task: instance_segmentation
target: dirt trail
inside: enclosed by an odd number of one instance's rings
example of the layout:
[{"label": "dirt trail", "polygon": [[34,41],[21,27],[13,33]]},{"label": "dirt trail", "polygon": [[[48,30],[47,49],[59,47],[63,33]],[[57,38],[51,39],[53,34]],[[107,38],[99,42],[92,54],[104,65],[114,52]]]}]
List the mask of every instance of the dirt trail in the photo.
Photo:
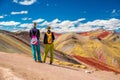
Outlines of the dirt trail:
[{"label": "dirt trail", "polygon": [[[120,80],[120,75],[118,74],[112,73],[114,72],[98,71],[93,71],[90,73],[86,72],[86,70],[82,69],[76,69],[67,67],[63,67],[55,64],[51,65],[50,65],[47,63],[42,63],[34,62],[31,57],[28,56],[23,54],[8,53],[0,52],[0,80]],[[5,74],[6,73],[8,74]],[[8,77],[5,77],[6,76]]]},{"label": "dirt trail", "polygon": [[1,75],[3,76],[0,76],[1,78],[1,80],[3,79],[6,80],[25,80],[14,75],[14,73],[8,68],[6,68],[0,67]]}]

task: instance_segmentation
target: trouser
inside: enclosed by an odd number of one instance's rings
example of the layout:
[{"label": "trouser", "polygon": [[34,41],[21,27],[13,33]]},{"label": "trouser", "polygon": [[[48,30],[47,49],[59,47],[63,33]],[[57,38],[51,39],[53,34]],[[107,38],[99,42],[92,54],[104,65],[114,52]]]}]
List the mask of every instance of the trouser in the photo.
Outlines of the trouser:
[{"label": "trouser", "polygon": [[53,61],[54,53],[53,54],[54,48],[54,44],[53,43],[51,44],[45,44],[44,57],[43,61],[45,62],[46,60],[47,55],[49,50],[50,50],[50,63],[54,62]]},{"label": "trouser", "polygon": [[[40,44],[37,45],[31,44],[32,52],[33,58],[36,62],[36,60],[41,61],[40,48]],[[37,57],[36,59],[36,55],[37,53]]]}]

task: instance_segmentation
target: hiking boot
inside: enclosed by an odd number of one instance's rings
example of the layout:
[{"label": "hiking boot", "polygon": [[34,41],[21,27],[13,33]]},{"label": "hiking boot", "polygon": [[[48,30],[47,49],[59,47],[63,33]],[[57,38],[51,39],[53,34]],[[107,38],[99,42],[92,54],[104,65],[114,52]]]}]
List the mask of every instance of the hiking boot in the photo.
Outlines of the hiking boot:
[{"label": "hiking boot", "polygon": [[42,61],[38,60],[38,62],[42,63]]},{"label": "hiking boot", "polygon": [[50,65],[52,65],[52,62],[50,62]]},{"label": "hiking boot", "polygon": [[45,61],[42,62],[45,63]]}]

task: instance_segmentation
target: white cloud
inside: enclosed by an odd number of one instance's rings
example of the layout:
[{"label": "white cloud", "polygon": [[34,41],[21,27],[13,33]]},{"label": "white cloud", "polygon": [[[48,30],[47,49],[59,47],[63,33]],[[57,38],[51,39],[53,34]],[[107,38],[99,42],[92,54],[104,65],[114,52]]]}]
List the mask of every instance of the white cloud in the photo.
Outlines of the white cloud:
[{"label": "white cloud", "polygon": [[4,18],[4,16],[0,16],[0,18]]},{"label": "white cloud", "polygon": [[[53,30],[53,31],[61,33],[62,32],[82,32],[94,30],[98,29],[102,27],[104,28],[102,29],[110,30],[114,30],[120,28],[120,19],[110,18],[112,19],[106,20],[97,20],[91,21],[84,23],[79,22],[79,19],[75,21],[71,21],[67,20],[63,21],[56,26],[60,26],[59,27],[51,29]],[[74,26],[77,24],[79,23],[79,25],[78,26]],[[83,20],[85,20],[84,18]]]},{"label": "white cloud", "polygon": [[120,20],[118,19],[112,18],[108,20],[97,20],[90,22],[88,22],[82,25],[82,26],[86,26],[90,27],[94,26],[99,27],[103,26],[103,28],[109,30],[113,30],[118,27],[120,27]]},{"label": "white cloud", "polygon": [[61,21],[61,20],[58,19],[54,19],[54,20],[46,24],[53,27],[58,27]]},{"label": "white cloud", "polygon": [[35,20],[31,21],[34,22],[39,23],[44,21],[44,19],[40,19],[42,18]]},{"label": "white cloud", "polygon": [[28,11],[22,11],[18,12],[11,12],[12,15],[21,14],[28,14]]},{"label": "white cloud", "polygon": [[76,24],[87,19],[83,18],[81,18],[75,21],[72,22],[75,24]]},{"label": "white cloud", "polygon": [[32,20],[32,18],[30,18],[24,17],[26,18],[20,18],[24,21],[29,20]]},{"label": "white cloud", "polygon": [[0,25],[5,26],[15,26],[20,24],[20,22],[10,21],[5,21],[7,22],[3,21],[1,23],[0,21]]},{"label": "white cloud", "polygon": [[46,26],[50,24],[48,21],[44,21],[43,23],[39,24],[39,26]]},{"label": "white cloud", "polygon": [[17,3],[19,1],[17,0],[13,0],[13,2]]},{"label": "white cloud", "polygon": [[80,18],[80,19],[73,21],[66,20],[61,22],[59,25],[60,27],[65,28],[73,27],[79,23],[82,23],[80,22],[85,20],[85,18]]},{"label": "white cloud", "polygon": [[46,30],[47,29],[44,28],[40,29],[40,32],[45,32]]},{"label": "white cloud", "polygon": [[[45,21],[42,23],[38,25],[41,26],[48,26],[48,25],[52,27],[52,31],[59,32],[66,32],[75,30],[75,25],[79,23],[84,20],[85,20],[85,18],[81,18],[77,20],[73,21],[67,20],[62,21],[56,18],[57,19],[55,19],[52,21],[51,22]],[[45,31],[45,29],[41,30],[44,31]]]},{"label": "white cloud", "polygon": [[57,23],[62,21],[60,20],[56,18],[56,19],[53,20],[52,23]]},{"label": "white cloud", "polygon": [[28,18],[22,18],[22,20],[26,21]]},{"label": "white cloud", "polygon": [[[49,22],[41,19],[37,19],[36,21],[38,20],[38,22],[42,22],[37,24],[37,28],[41,30],[41,32],[44,31],[46,31],[46,26],[50,25],[52,27],[51,30],[57,33],[72,32],[82,32],[94,30],[98,29],[102,27],[104,29],[108,30],[112,30],[119,29],[120,27],[120,19],[113,18],[106,20],[102,20],[98,19],[93,21],[89,21],[85,23],[85,22],[83,23],[82,21],[86,19],[84,18],[82,18],[74,21],[66,20],[62,21],[58,19],[54,19],[53,21]],[[33,23],[27,23],[21,24],[18,22],[14,22],[13,21],[9,22],[0,22],[1,27],[2,26],[6,25],[18,25],[18,26],[19,27],[22,29],[30,30],[33,26]],[[19,26],[18,24],[20,24]]]},{"label": "white cloud", "polygon": [[64,28],[71,27],[69,26],[73,26],[75,25],[71,22],[73,21],[66,20],[62,22],[58,25]]},{"label": "white cloud", "polygon": [[113,17],[120,16],[120,10],[117,9],[113,9],[111,13],[111,17]]},{"label": "white cloud", "polygon": [[25,28],[26,28],[25,31],[29,31],[32,27],[33,29],[33,23],[25,23],[18,26],[22,28],[20,29]]},{"label": "white cloud", "polygon": [[25,28],[23,27],[32,28],[33,24],[31,23],[26,23],[19,25],[19,27],[22,27]]},{"label": "white cloud", "polygon": [[12,1],[21,5],[30,5],[34,4],[37,0],[14,0]]},{"label": "white cloud", "polygon": [[0,16],[0,18],[3,18],[7,16],[5,13],[4,15]]},{"label": "white cloud", "polygon": [[70,21],[68,20],[62,21],[56,18],[57,19],[55,19],[52,21],[51,22],[45,21],[41,24],[39,25],[42,26],[48,26],[48,25],[53,27],[51,28],[57,28],[55,27],[59,28],[58,27],[64,28],[69,27],[75,26],[74,25],[79,23],[84,20],[85,20],[85,18],[81,18],[75,21]]},{"label": "white cloud", "polygon": [[113,8],[112,13],[116,13],[116,9],[114,9]]}]

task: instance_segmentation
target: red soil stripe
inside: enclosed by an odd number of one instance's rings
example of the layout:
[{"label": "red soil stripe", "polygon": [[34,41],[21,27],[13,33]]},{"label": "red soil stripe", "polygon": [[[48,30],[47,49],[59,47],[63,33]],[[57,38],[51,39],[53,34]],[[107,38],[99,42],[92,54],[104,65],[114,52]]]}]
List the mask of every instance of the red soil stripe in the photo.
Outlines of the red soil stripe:
[{"label": "red soil stripe", "polygon": [[111,33],[107,31],[104,32],[99,35],[98,34],[98,38],[103,38],[109,35]]},{"label": "red soil stripe", "polygon": [[81,61],[87,64],[95,67],[102,70],[111,71],[118,73],[120,73],[120,70],[119,70],[116,68],[112,66],[110,66],[97,60],[96,59],[83,57],[74,55],[73,57],[74,57],[80,61]]}]

